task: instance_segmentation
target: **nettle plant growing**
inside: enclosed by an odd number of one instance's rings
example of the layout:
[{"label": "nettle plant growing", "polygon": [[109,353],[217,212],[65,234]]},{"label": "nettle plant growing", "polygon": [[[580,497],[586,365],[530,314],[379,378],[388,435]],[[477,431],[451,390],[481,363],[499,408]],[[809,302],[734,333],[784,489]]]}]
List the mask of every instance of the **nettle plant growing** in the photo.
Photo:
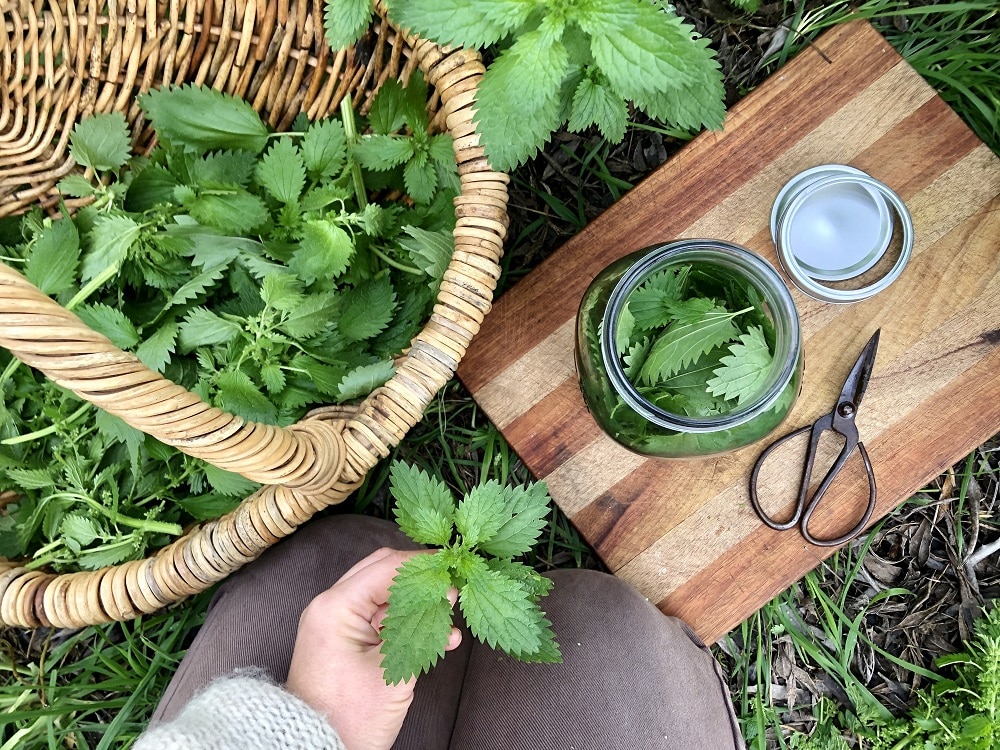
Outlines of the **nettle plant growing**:
[{"label": "nettle plant growing", "polygon": [[[721,127],[724,114],[724,92],[720,67],[704,39],[678,16],[669,3],[652,0],[391,0],[387,5],[390,18],[400,26],[439,44],[481,49],[495,45],[499,52],[483,77],[477,97],[476,125],[492,167],[506,171],[531,158],[556,130],[565,124],[576,133],[596,125],[604,137],[615,144],[623,139],[629,117],[628,101],[654,119],[688,130]],[[355,43],[368,28],[372,17],[372,0],[326,0],[325,31],[332,48],[343,48]]]},{"label": "nettle plant growing", "polygon": [[447,484],[419,469],[397,461],[390,468],[390,490],[396,501],[395,517],[402,530],[416,542],[440,548],[433,553],[415,556],[402,565],[390,589],[387,614],[381,628],[384,678],[388,684],[396,684],[427,671],[444,655],[452,625],[452,608],[447,595],[452,586],[459,590],[458,604],[474,637],[525,662],[560,663],[561,655],[550,625],[538,602],[551,588],[553,583],[514,558],[528,552],[540,534],[549,511],[549,499],[543,482],[523,487],[506,487],[492,479],[470,490],[457,504]]}]

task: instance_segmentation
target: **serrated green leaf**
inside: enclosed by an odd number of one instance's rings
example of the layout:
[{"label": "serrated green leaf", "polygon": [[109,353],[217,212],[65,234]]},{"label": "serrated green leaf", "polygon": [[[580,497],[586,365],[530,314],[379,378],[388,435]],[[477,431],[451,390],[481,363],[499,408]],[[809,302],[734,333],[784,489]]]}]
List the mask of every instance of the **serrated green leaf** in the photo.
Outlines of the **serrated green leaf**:
[{"label": "serrated green leaf", "polygon": [[472,548],[489,541],[510,518],[508,511],[506,493],[504,487],[494,480],[490,480],[471,489],[467,495],[460,501],[455,516],[455,524],[465,547]]},{"label": "serrated green leaf", "polygon": [[347,268],[355,252],[355,245],[349,234],[337,224],[325,219],[309,220],[302,226],[298,249],[293,253],[289,266],[304,283],[311,284],[319,279],[332,280],[342,275]]},{"label": "serrated green leaf", "polygon": [[27,279],[46,295],[55,295],[71,287],[75,281],[77,267],[80,257],[80,239],[75,224],[68,219],[54,221],[35,236],[29,247],[29,252],[24,272]]},{"label": "serrated green leaf", "polygon": [[345,375],[346,366],[337,367],[324,364],[309,356],[299,356],[293,359],[293,366],[304,370],[309,379],[321,394],[329,396],[336,396],[339,392],[340,385]]},{"label": "serrated green leaf", "polygon": [[480,549],[499,558],[509,559],[529,551],[540,535],[549,512],[549,499],[545,484],[540,482],[526,487],[508,487],[503,490],[503,522],[492,535],[479,542]]},{"label": "serrated green leaf", "polygon": [[620,311],[615,331],[615,341],[616,351],[619,355],[624,353],[628,348],[636,328],[636,322],[634,317],[630,310],[628,305],[624,305]]},{"label": "serrated green leaf", "polygon": [[670,309],[671,305],[680,301],[685,289],[691,266],[686,265],[656,273],[630,294],[627,299],[627,305],[637,328],[643,330],[666,327],[674,319]]},{"label": "serrated green leaf", "polygon": [[95,193],[95,187],[87,178],[80,174],[72,173],[67,175],[59,181],[58,186],[60,193],[74,197],[87,197]]},{"label": "serrated green leaf", "polygon": [[490,65],[481,82],[476,102],[477,106],[474,120],[490,163],[495,169],[508,170],[532,157],[564,119],[560,87],[569,72],[568,52],[562,42],[539,29],[521,36]]},{"label": "serrated green leaf", "polygon": [[764,338],[762,329],[752,325],[745,334],[739,336],[740,343],[731,345],[729,349],[732,354],[721,359],[722,367],[714,370],[715,377],[708,380],[706,384],[708,391],[713,395],[730,400],[735,398],[740,406],[759,394],[761,388],[766,381],[773,361],[773,356]]},{"label": "serrated green leaf", "polygon": [[326,295],[309,295],[303,303],[290,313],[282,323],[280,329],[295,339],[300,340],[308,339],[327,331],[332,324],[336,308],[335,300]]},{"label": "serrated green leaf", "polygon": [[338,389],[340,402],[346,401],[368,395],[376,388],[382,385],[391,378],[395,371],[392,361],[381,361],[373,364],[356,367],[345,375]]},{"label": "serrated green leaf", "polygon": [[200,193],[194,200],[186,205],[190,213],[199,223],[214,227],[224,232],[250,234],[269,219],[269,213],[263,201],[243,188],[235,186],[231,188]]},{"label": "serrated green leaf", "polygon": [[233,495],[223,495],[219,493],[211,493],[206,495],[179,498],[176,502],[183,510],[196,520],[201,521],[217,519],[235,509],[241,501],[240,492]]},{"label": "serrated green leaf", "polygon": [[263,383],[268,392],[272,396],[281,392],[286,387],[286,376],[280,365],[273,363],[268,363],[261,367],[260,375]]},{"label": "serrated green leaf", "polygon": [[15,483],[20,490],[29,490],[50,488],[55,486],[55,481],[50,471],[45,469],[25,469],[10,467],[3,470],[7,477]]},{"label": "serrated green leaf", "polygon": [[168,170],[158,165],[148,165],[135,174],[127,188],[124,203],[125,210],[133,212],[142,212],[158,206],[174,202],[175,190],[179,187],[176,179]]},{"label": "serrated green leaf", "polygon": [[732,320],[744,311],[730,313],[722,307],[715,307],[696,321],[685,323],[676,323],[667,328],[653,343],[648,356],[639,373],[639,380],[646,384],[652,384],[670,376],[696,360],[703,354],[720,345],[737,337],[738,331]]},{"label": "serrated green leaf", "polygon": [[542,613],[526,588],[519,583],[488,567],[485,561],[477,557],[471,557],[466,572],[467,583],[460,589],[459,603],[471,632],[482,641],[515,657],[538,652],[542,646]]},{"label": "serrated green leaf", "polygon": [[748,13],[756,13],[760,6],[760,0],[730,0],[732,4]]},{"label": "serrated green leaf", "polygon": [[77,314],[85,324],[93,330],[107,337],[116,346],[122,349],[128,349],[136,345],[140,339],[139,333],[133,323],[119,310],[100,303],[79,306],[76,310]]},{"label": "serrated green leaf", "polygon": [[116,112],[94,114],[82,120],[74,126],[70,139],[70,152],[73,158],[80,166],[92,168],[99,171],[114,170],[124,165],[128,160],[131,154],[130,132],[124,114]]},{"label": "serrated green leaf", "polygon": [[490,569],[498,572],[506,577],[519,583],[527,590],[532,599],[536,601],[547,594],[554,585],[551,579],[541,575],[532,568],[520,562],[515,562],[509,559],[491,559],[486,562]]},{"label": "serrated green leaf", "polygon": [[276,140],[257,165],[256,176],[257,182],[262,186],[275,198],[284,203],[291,203],[298,200],[305,186],[306,175],[304,159],[290,137],[283,137]]},{"label": "serrated green leaf", "polygon": [[244,497],[256,491],[261,485],[238,474],[221,469],[209,463],[205,463],[203,468],[206,479],[215,492],[228,497]]},{"label": "serrated green leaf", "polygon": [[403,27],[443,45],[472,48],[482,48],[496,43],[510,31],[524,23],[536,5],[530,0],[477,0],[471,3],[464,0],[425,0],[421,2],[397,3],[392,10],[392,17]]},{"label": "serrated green leaf", "polygon": [[347,142],[343,126],[338,120],[327,119],[312,124],[305,132],[301,144],[302,155],[307,171],[318,177],[337,177],[342,171],[346,162]]},{"label": "serrated green leaf", "polygon": [[589,0],[578,4],[574,19],[581,29],[590,35],[609,35],[633,23],[637,15],[636,2],[625,2],[621,0]]},{"label": "serrated green leaf", "polygon": [[394,516],[401,529],[417,543],[444,547],[450,543],[456,509],[454,497],[445,483],[439,479],[433,478],[417,467],[394,461],[390,469],[390,491],[395,499]]},{"label": "serrated green leaf", "polygon": [[258,155],[267,143],[268,130],[253,107],[242,100],[208,87],[188,85],[151,90],[139,97],[140,105],[160,137],[177,146],[199,153],[223,149],[246,150]]},{"label": "serrated green leaf", "polygon": [[178,325],[171,321],[161,325],[155,332],[147,335],[137,348],[136,355],[145,366],[159,373],[163,373],[166,365],[170,362],[171,356],[174,352],[178,335]]},{"label": "serrated green leaf", "polygon": [[454,250],[454,236],[452,232],[445,230],[433,232],[414,226],[403,226],[404,235],[399,238],[400,245],[409,252],[413,264],[422,270],[435,281],[440,281],[451,260]]},{"label": "serrated green leaf", "polygon": [[650,95],[668,88],[677,88],[694,78],[688,66],[688,58],[692,50],[692,29],[675,14],[658,9],[653,3],[635,3],[635,14],[628,24],[604,33],[593,33],[591,40],[591,49],[595,61],[607,78],[611,87],[622,96],[638,103]]},{"label": "serrated green leaf", "polygon": [[131,558],[136,554],[138,547],[136,540],[132,537],[126,537],[120,540],[91,549],[83,550],[78,557],[78,564],[82,570],[96,570],[120,563]]},{"label": "serrated green leaf", "polygon": [[298,278],[287,272],[275,271],[266,274],[263,278],[260,291],[261,297],[267,305],[278,310],[291,313],[300,307],[305,299],[302,282]]},{"label": "serrated green leaf", "polygon": [[219,374],[216,380],[220,407],[229,412],[250,421],[274,424],[277,419],[277,409],[272,402],[263,395],[247,374],[239,370],[228,370]]},{"label": "serrated green leaf", "polygon": [[647,336],[628,346],[623,358],[625,376],[634,381],[637,376],[649,353],[652,342],[651,338]]},{"label": "serrated green leaf", "polygon": [[326,38],[332,49],[337,50],[353,45],[362,35],[370,25],[373,12],[372,0],[326,0],[323,25]]},{"label": "serrated green leaf", "polygon": [[439,134],[430,137],[428,140],[428,154],[433,161],[441,165],[455,169],[456,167],[454,146],[454,142],[450,135],[446,134]]},{"label": "serrated green leaf", "polygon": [[388,135],[400,129],[405,121],[405,106],[406,98],[403,87],[397,80],[391,78],[384,81],[380,87],[369,111],[368,118],[369,124],[373,132],[380,135]]},{"label": "serrated green leaf", "polygon": [[437,167],[430,161],[427,151],[423,150],[416,153],[406,164],[404,168],[404,184],[406,191],[416,203],[428,203],[434,198],[437,181]]},{"label": "serrated green leaf", "polygon": [[397,684],[425,672],[444,655],[452,627],[452,608],[447,596],[452,582],[444,557],[439,553],[416,555],[405,562],[399,569],[389,589],[388,607],[380,632],[383,642],[381,647],[383,676],[388,684]]},{"label": "serrated green leaf", "polygon": [[596,77],[584,76],[579,83],[573,96],[568,125],[570,131],[581,132],[592,125],[597,125],[602,135],[612,143],[619,143],[624,136],[628,121],[628,111],[624,99],[610,88],[603,76]]},{"label": "serrated green leaf", "polygon": [[101,535],[100,527],[91,519],[81,514],[73,513],[68,513],[61,518],[60,533],[69,547],[75,552],[80,552],[81,548],[91,543]]},{"label": "serrated green leaf", "polygon": [[203,157],[193,162],[189,170],[191,178],[196,185],[209,186],[220,184],[232,184],[245,187],[258,165],[258,160],[253,153],[242,150],[227,150],[207,154]]},{"label": "serrated green leaf", "polygon": [[240,333],[241,329],[239,324],[221,317],[214,312],[202,307],[196,307],[191,310],[180,325],[179,329],[178,344],[183,352],[188,352],[198,347],[228,342],[232,338]]},{"label": "serrated green leaf", "polygon": [[377,171],[383,171],[391,169],[402,164],[412,157],[414,153],[414,145],[411,138],[399,136],[381,135],[369,135],[352,147],[352,155],[365,168]]},{"label": "serrated green leaf", "polygon": [[212,289],[221,281],[226,272],[226,267],[222,265],[215,265],[197,275],[181,286],[172,294],[166,304],[164,309],[188,303]]},{"label": "serrated green leaf", "polygon": [[348,341],[361,341],[372,337],[383,331],[392,319],[396,304],[396,295],[388,276],[380,276],[364,282],[356,287],[343,293],[338,301],[337,328]]},{"label": "serrated green leaf", "polygon": [[88,250],[84,256],[81,268],[81,278],[85,283],[110,268],[120,266],[141,233],[141,226],[128,216],[116,215],[101,215],[96,220],[93,227],[86,234]]},{"label": "serrated green leaf", "polygon": [[665,89],[651,94],[644,100],[636,100],[636,104],[649,115],[665,122],[670,122],[690,131],[695,132],[703,127],[716,130],[721,129],[725,115],[724,99],[725,95],[720,65],[707,46],[708,40],[697,39],[692,46],[701,53],[697,60],[688,63],[694,80],[687,82],[676,88]]}]

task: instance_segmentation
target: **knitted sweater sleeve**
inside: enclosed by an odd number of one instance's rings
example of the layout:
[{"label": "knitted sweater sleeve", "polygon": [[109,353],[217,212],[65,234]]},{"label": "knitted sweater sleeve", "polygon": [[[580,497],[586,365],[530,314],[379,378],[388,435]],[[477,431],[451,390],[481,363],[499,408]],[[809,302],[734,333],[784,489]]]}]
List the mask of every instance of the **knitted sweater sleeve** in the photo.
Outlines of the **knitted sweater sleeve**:
[{"label": "knitted sweater sleeve", "polygon": [[295,750],[345,750],[344,745],[325,718],[302,701],[278,686],[258,677],[237,675],[215,681],[191,699],[175,719],[145,732],[134,745],[135,750],[208,750],[244,750],[248,748]]}]

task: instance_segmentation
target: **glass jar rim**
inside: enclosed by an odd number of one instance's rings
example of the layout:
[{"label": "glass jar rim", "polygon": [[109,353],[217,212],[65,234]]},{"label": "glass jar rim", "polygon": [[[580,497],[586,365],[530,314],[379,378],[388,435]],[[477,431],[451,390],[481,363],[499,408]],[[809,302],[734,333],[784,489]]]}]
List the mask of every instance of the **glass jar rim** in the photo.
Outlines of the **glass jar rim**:
[{"label": "glass jar rim", "polygon": [[[627,270],[611,291],[601,325],[600,348],[605,370],[615,391],[638,414],[660,427],[683,432],[700,433],[716,432],[743,424],[769,408],[778,400],[797,368],[801,339],[798,315],[790,292],[777,272],[764,258],[741,246],[723,240],[707,239],[685,239],[653,246]],[[745,276],[764,297],[776,329],[776,342],[773,360],[780,368],[773,367],[766,387],[758,397],[748,404],[728,413],[709,417],[691,417],[670,412],[645,399],[626,375],[615,346],[617,324],[629,294],[655,272],[684,261],[686,257],[695,260],[724,261]]]}]

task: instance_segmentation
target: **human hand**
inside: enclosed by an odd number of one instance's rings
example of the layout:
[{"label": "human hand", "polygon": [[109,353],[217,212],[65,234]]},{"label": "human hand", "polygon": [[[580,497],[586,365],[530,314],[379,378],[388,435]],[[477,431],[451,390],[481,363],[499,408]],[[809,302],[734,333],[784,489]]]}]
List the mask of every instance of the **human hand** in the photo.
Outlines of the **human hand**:
[{"label": "human hand", "polygon": [[[383,548],[357,563],[333,586],[313,599],[302,613],[286,685],[287,689],[326,717],[348,750],[388,750],[396,739],[413,698],[416,679],[388,686],[382,677],[379,628],[387,610],[388,590],[399,566],[419,552]],[[457,648],[461,641],[461,632],[453,627],[446,650]],[[451,590],[449,597],[454,606],[458,591]]]}]

